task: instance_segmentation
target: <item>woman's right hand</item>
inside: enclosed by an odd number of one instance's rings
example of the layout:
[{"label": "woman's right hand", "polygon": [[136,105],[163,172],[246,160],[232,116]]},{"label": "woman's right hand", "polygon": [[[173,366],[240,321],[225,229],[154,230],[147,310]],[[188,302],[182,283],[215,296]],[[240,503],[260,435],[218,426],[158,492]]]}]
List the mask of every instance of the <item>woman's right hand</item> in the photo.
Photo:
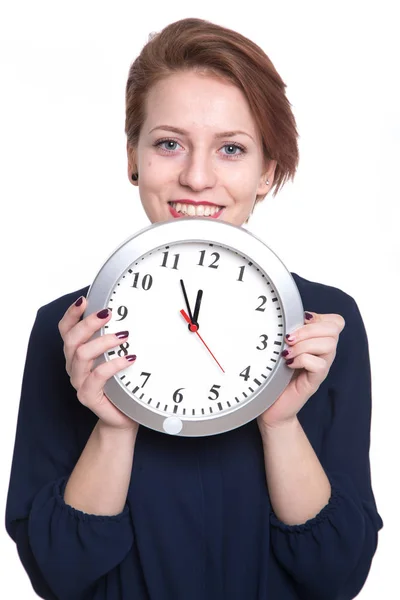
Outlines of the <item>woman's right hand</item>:
[{"label": "woman's right hand", "polygon": [[130,365],[137,357],[133,355],[129,355],[104,362],[92,370],[94,360],[103,353],[117,346],[128,339],[128,332],[122,332],[115,334],[108,334],[89,340],[94,333],[109,322],[112,314],[110,310],[106,309],[97,313],[92,313],[80,321],[87,304],[87,299],[83,297],[79,305],[80,298],[68,308],[58,325],[64,344],[64,353],[66,361],[66,370],[70,378],[72,386],[76,389],[78,400],[95,413],[103,424],[110,428],[123,430],[132,429],[137,430],[138,424],[127,416],[114,406],[104,393],[103,388],[107,380]]}]

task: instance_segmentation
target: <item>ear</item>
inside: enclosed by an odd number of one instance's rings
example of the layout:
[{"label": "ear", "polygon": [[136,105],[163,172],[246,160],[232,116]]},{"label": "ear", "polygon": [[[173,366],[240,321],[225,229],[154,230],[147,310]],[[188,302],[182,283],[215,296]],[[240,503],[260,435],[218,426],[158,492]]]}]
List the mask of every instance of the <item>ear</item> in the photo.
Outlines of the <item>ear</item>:
[{"label": "ear", "polygon": [[[259,184],[257,190],[257,196],[261,196],[264,198],[268,193],[271,189],[273,184],[276,166],[277,166],[277,160],[269,160],[267,164],[267,169],[265,170],[260,178]],[[265,182],[268,180],[268,184]]]},{"label": "ear", "polygon": [[136,151],[127,141],[127,147],[126,145],[127,153],[127,166],[128,178],[131,184],[134,185],[138,185],[134,183],[131,177],[133,173],[137,171],[136,160]]}]

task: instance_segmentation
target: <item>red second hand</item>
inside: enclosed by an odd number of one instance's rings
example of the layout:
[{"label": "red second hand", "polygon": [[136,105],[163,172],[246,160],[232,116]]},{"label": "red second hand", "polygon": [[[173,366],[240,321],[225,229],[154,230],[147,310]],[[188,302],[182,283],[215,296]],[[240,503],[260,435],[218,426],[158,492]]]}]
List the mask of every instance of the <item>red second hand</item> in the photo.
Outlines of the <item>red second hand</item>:
[{"label": "red second hand", "polygon": [[189,317],[186,312],[182,309],[180,312],[186,321],[190,326],[190,331],[195,332],[207,349],[216,362],[223,372],[225,372],[224,370],[214,355],[201,336],[198,332],[197,327],[197,326],[192,323]]}]

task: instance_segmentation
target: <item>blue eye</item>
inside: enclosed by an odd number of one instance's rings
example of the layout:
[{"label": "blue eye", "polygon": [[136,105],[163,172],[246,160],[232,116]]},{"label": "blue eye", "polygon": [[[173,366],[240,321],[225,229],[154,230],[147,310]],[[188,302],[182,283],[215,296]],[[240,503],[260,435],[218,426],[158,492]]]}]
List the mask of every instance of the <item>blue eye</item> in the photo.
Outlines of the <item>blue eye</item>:
[{"label": "blue eye", "polygon": [[[231,148],[235,150],[240,150],[240,152],[233,153],[229,152],[225,153],[225,156],[234,158],[238,158],[242,155],[246,153],[246,149],[240,145],[231,143],[227,143],[222,146],[222,148]],[[155,147],[159,147],[167,153],[173,152],[177,148],[171,148],[171,146],[167,147],[163,147],[162,148],[163,144],[176,145],[180,144],[176,141],[167,137],[166,139],[160,140],[154,144]]]}]

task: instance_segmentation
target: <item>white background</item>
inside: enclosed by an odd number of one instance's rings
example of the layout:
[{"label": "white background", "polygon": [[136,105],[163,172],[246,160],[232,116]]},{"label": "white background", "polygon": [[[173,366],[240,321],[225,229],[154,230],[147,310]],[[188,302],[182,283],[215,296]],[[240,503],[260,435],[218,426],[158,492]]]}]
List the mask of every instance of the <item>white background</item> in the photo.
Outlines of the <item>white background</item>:
[{"label": "white background", "polygon": [[[273,200],[271,196],[256,210],[248,226],[274,250],[290,270],[306,278],[339,287],[357,299],[369,337],[373,379],[373,410],[371,460],[374,492],[384,526],[368,580],[359,596],[363,600],[397,597],[398,589],[399,498],[395,491],[398,474],[400,402],[398,379],[399,342],[398,317],[400,304],[399,191],[400,134],[398,61],[400,54],[396,0],[375,2],[352,0],[333,2],[274,0],[235,2],[203,1],[191,8],[188,2],[71,1],[67,2],[16,0],[2,5],[0,17],[0,160],[2,329],[1,360],[2,389],[0,509],[4,515],[23,367],[29,334],[38,307],[57,297],[89,284],[104,260],[121,241],[148,224],[136,188],[129,184],[126,173],[124,122],[124,89],[129,66],[148,39],[148,34],[184,17],[204,18],[237,30],[263,47],[285,82],[300,134],[300,164],[294,183],[289,183]],[[13,544],[3,528],[0,534],[2,576],[0,596],[9,599],[36,599]]]}]

